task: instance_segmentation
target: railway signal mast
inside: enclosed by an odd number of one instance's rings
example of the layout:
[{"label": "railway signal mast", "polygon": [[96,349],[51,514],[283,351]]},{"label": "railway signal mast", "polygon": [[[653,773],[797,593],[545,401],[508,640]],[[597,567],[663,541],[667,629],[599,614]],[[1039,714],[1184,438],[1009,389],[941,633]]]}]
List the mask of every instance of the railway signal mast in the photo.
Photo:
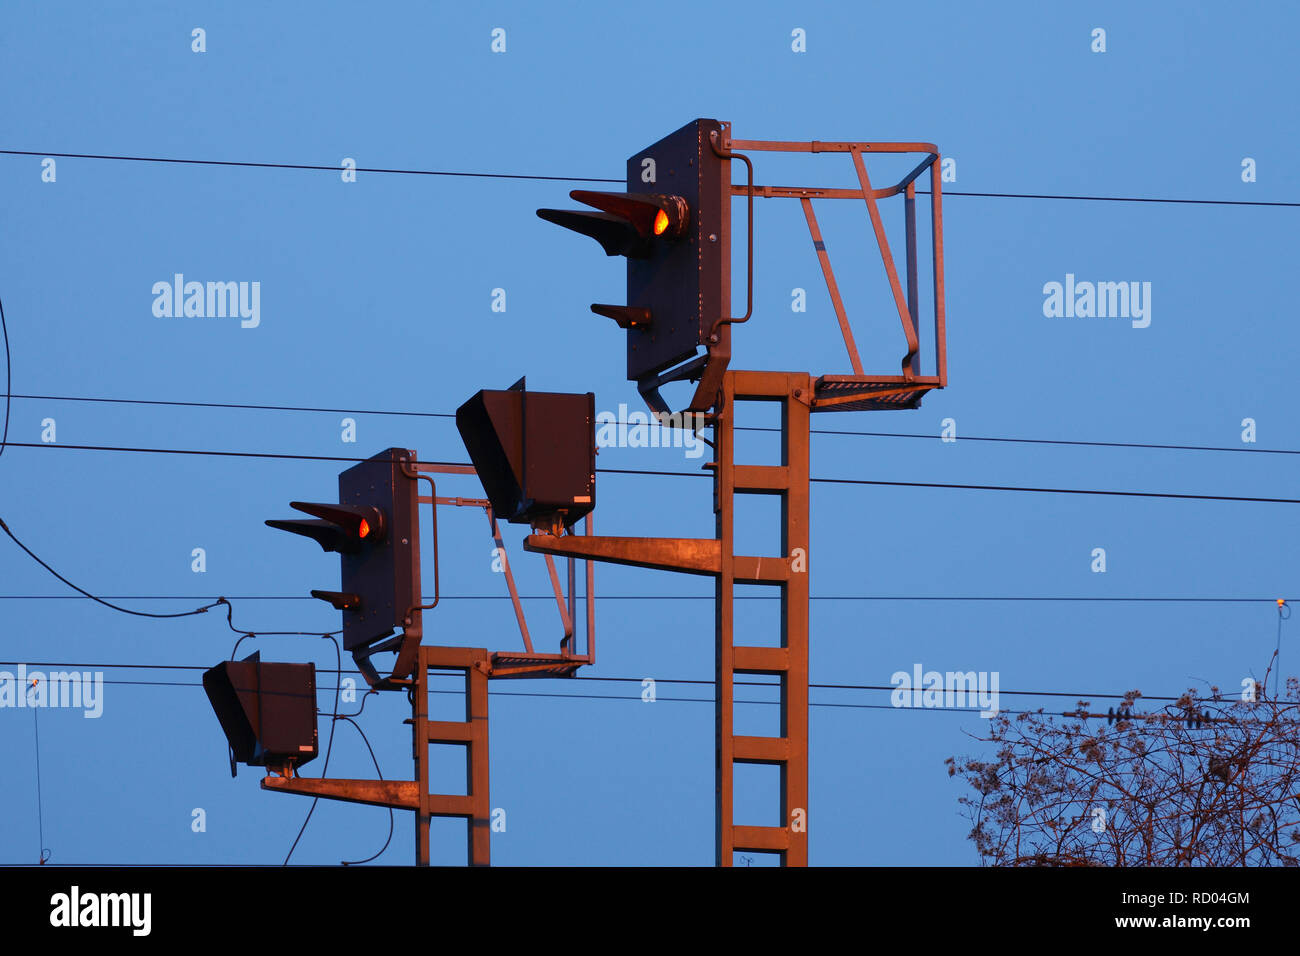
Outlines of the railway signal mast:
[{"label": "railway signal mast", "polygon": [[[627,302],[590,306],[626,332],[627,376],[664,426],[712,428],[715,534],[708,538],[595,536],[594,396],[526,391],[523,378],[508,390],[478,392],[458,409],[456,420],[473,465],[422,464],[411,449],[390,449],[340,474],[338,504],[291,503],[313,517],[266,523],[310,538],[341,556],[341,589],[311,592],[342,611],[345,645],[374,690],[406,690],[411,700],[415,777],[406,781],[299,778],[295,768],[316,754],[301,701],[314,695],[314,672],[256,661],[218,664],[204,681],[232,748],[232,760],[269,767],[262,788],[415,811],[417,863],[429,863],[429,819],[439,815],[466,819],[470,864],[489,863],[488,679],[565,676],[594,661],[594,561],[710,576],[716,583],[716,862],[731,867],[738,853],[774,853],[783,865],[807,865],[810,826],[808,782],[809,574],[814,554],[809,535],[810,416],[817,412],[916,409],[927,392],[946,385],[940,152],[930,143],[796,142],[733,139],[730,123],[699,118],[627,159],[625,192],[572,191],[583,210],[538,209],[539,217],[596,240],[607,255],[626,259]],[[437,507],[482,507],[499,548],[499,520],[531,525],[524,548],[545,558],[563,627],[559,654],[535,651],[508,563],[503,567],[524,650],[500,651],[423,643],[422,614],[438,604]],[[753,318],[755,199],[799,200],[852,368],[848,374],[730,369],[733,328]],[[895,371],[868,372],[862,362],[813,205],[822,199],[863,201],[904,341]],[[757,185],[751,153],[847,154],[858,184],[841,188]],[[734,766],[747,763],[779,767],[781,823],[767,827],[734,824]],[[780,732],[776,737],[734,734],[735,679],[756,673],[780,680]],[[759,585],[779,591],[780,646],[738,644],[733,623],[736,585]],[[779,554],[748,555],[735,552],[735,504],[745,494],[780,499]],[[774,404],[780,411],[780,457],[775,463],[737,461],[735,439],[737,403]],[[437,669],[459,670],[465,677],[465,721],[428,720],[428,674]],[[429,793],[429,745],[458,744],[468,749],[465,795]],[[744,200],[746,224],[745,313],[732,316],[732,205]],[[431,505],[434,564],[433,603],[422,605],[418,508]],[[487,498],[439,497],[433,474],[477,474]],[[902,196],[903,239],[900,271],[885,231],[882,201]],[[917,181],[929,173],[929,256],[918,253]],[[929,270],[934,341],[926,350],[920,328],[922,258]],[[576,561],[585,561],[586,650],[577,653]],[[900,176],[885,187],[874,186],[867,161],[906,160]],[[674,413],[662,391],[687,383],[687,402]],[[282,707],[265,685],[274,680],[295,689]],[[382,677],[371,659],[387,651],[397,655]],[[568,558],[567,593],[553,562]],[[745,183],[733,183],[734,161],[745,164]],[[429,482],[430,495],[418,495],[417,480]]]},{"label": "railway signal mast", "polygon": [[[715,537],[702,539],[531,535],[524,544],[530,551],[714,577],[716,584],[716,862],[729,867],[739,852],[775,852],[783,865],[806,865],[808,827],[809,570],[813,554],[809,537],[809,468],[810,416],[813,412],[917,408],[926,391],[946,386],[940,162],[937,148],[927,143],[787,142],[733,140],[729,123],[700,118],[627,159],[627,193],[572,192],[570,197],[600,210],[597,214],[539,209],[540,217],[597,239],[608,254],[627,257],[627,305],[592,305],[592,311],[614,319],[627,333],[627,372],[651,409],[667,424],[680,424],[660,393],[672,381],[696,383],[685,411],[702,413],[713,429]],[[848,375],[730,370],[732,328],[753,315],[753,204],[756,198],[799,199],[853,369]],[[864,201],[906,344],[896,374],[870,374],[863,367],[812,202],[826,198]],[[859,181],[856,188],[773,187],[755,184],[751,152],[848,154]],[[737,763],[769,764],[780,768],[780,825],[740,826],[733,821],[734,768]],[[734,734],[734,679],[754,674],[780,679],[780,735],[772,738]],[[771,402],[780,408],[781,448],[779,463],[752,464],[735,459],[734,431],[737,402]],[[734,592],[736,585],[764,585],[780,591],[780,647],[739,645],[734,630]],[[780,497],[780,555],[738,555],[734,549],[735,498],[754,494]],[[923,375],[919,309],[916,179],[930,173],[934,372]],[[731,317],[731,208],[734,197],[746,200],[746,312]],[[905,240],[904,273],[900,276],[886,233],[879,201],[902,195]],[[894,184],[876,189],[868,175],[865,156],[912,154],[919,160]],[[747,183],[733,185],[731,163],[745,163]]]}]

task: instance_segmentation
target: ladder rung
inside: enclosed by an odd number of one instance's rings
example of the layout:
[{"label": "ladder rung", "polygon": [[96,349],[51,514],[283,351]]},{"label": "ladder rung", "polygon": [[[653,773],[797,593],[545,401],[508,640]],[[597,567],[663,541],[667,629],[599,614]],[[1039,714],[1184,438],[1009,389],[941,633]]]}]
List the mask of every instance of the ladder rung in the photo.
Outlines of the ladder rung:
[{"label": "ladder rung", "polygon": [[785,466],[747,465],[735,465],[734,470],[734,490],[738,492],[757,493],[779,493],[787,491],[789,487],[789,469]]},{"label": "ladder rung", "polygon": [[769,851],[789,850],[790,838],[788,830],[782,827],[762,826],[743,826],[737,825],[732,827],[733,845],[734,850]]},{"label": "ladder rung", "polygon": [[737,646],[733,649],[733,671],[739,673],[785,673],[789,666],[789,654],[787,648],[774,648],[743,646]]},{"label": "ladder rung", "polygon": [[776,556],[761,557],[736,555],[734,559],[733,572],[735,582],[745,584],[782,584],[788,582],[792,576],[791,564],[788,559]]},{"label": "ladder rung", "polygon": [[766,763],[771,764],[787,762],[789,753],[789,742],[787,738],[781,737],[746,736],[733,736],[733,760],[745,763]]},{"label": "ladder rung", "polygon": [[477,733],[475,726],[469,722],[447,721],[426,721],[427,741],[431,743],[470,743],[475,740]]},{"label": "ladder rung", "polygon": [[476,816],[475,797],[471,795],[429,795],[429,812],[430,816],[471,817]]}]

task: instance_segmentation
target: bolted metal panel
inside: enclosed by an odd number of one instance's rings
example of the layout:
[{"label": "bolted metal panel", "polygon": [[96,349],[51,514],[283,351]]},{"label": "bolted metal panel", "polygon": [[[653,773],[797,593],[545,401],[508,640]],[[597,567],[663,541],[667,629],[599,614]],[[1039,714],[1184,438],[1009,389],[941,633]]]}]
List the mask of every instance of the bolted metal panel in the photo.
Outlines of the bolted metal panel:
[{"label": "bolted metal panel", "polygon": [[496,515],[511,522],[526,523],[557,518],[568,527],[593,509],[595,501],[595,447],[594,394],[530,392],[520,389],[479,391],[456,411],[457,426]]},{"label": "bolted metal panel", "polygon": [[203,685],[232,750],[235,761],[253,766],[283,767],[289,765],[299,766],[315,758],[318,752],[316,712],[317,706],[314,664],[262,663],[257,652],[242,661],[225,661],[203,673]]},{"label": "bolted metal panel", "polygon": [[417,459],[414,451],[392,447],[339,474],[339,496],[341,505],[375,507],[385,516],[383,534],[354,553],[341,553],[342,593],[361,597],[358,605],[343,610],[344,646],[348,651],[367,646],[404,627],[409,611],[422,604],[419,592],[419,528],[416,478],[405,471]]},{"label": "bolted metal panel", "polygon": [[[684,198],[690,216],[678,241],[653,244],[647,258],[629,258],[627,268],[628,307],[650,311],[649,326],[635,326],[628,329],[627,376],[634,382],[651,377],[696,354],[697,347],[706,343],[715,321],[729,313],[730,303],[724,300],[724,274],[730,270],[730,235],[723,222],[724,208],[729,211],[730,198],[729,163],[714,153],[709,134],[722,136],[723,124],[713,119],[697,119],[629,158],[627,165],[628,192],[635,194],[666,195]],[[643,181],[649,170],[645,160],[653,160],[654,182]]]}]

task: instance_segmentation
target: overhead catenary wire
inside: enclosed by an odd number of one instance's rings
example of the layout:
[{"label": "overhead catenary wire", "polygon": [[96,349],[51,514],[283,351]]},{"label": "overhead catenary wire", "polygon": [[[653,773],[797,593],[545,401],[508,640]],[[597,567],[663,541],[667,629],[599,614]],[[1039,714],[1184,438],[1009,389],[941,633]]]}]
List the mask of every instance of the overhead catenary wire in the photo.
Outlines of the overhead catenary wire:
[{"label": "overhead catenary wire", "polygon": [[[90,600],[116,611],[133,616],[157,619],[175,619],[203,614],[212,608],[224,605],[227,609],[227,624],[230,629],[241,636],[235,645],[236,651],[242,640],[256,636],[295,636],[319,632],[285,631],[265,631],[257,632],[239,629],[233,624],[233,606],[228,598],[219,597],[195,609],[179,612],[151,612],[123,607],[88,591],[73,583],[35,553],[15,535],[2,518],[0,518],[0,529],[28,556],[57,579],[79,593],[82,598]],[[320,636],[330,638],[340,631],[334,631]]]},{"label": "overhead catenary wire", "polygon": [[[58,667],[67,668],[165,670],[207,670],[202,665],[146,664],[118,662],[97,664],[44,662],[28,663],[14,661],[1,663],[47,668]],[[1020,690],[1007,689],[998,693],[1016,696],[1036,696],[1068,697],[1081,701],[1097,698],[1126,699],[1129,694],[1095,693],[1070,691]],[[898,685],[840,684],[810,683],[809,689],[886,691],[893,692],[899,689]],[[497,692],[509,696],[588,699],[636,699],[620,695],[556,694],[521,692]],[[196,687],[203,685],[191,682],[171,681],[106,681],[103,683],[127,686],[173,686]],[[241,635],[235,646],[235,651],[244,639],[259,636],[256,632],[244,631],[234,627],[232,619],[232,608],[226,598],[220,598],[217,603],[227,605],[227,622],[231,630]],[[645,678],[602,676],[575,676],[566,679],[602,682],[643,682]],[[714,680],[660,677],[653,680],[667,684],[714,685]],[[332,746],[334,725],[339,718],[338,705],[342,684],[341,680],[335,687],[335,703],[332,717],[330,741],[326,756],[326,770]],[[894,709],[893,706],[820,702],[811,702],[809,706]],[[1290,608],[1284,599],[1276,599],[1279,617],[1278,630],[1278,650],[1274,655],[1280,654],[1281,621],[1288,617]],[[336,651],[336,676],[360,671],[343,671],[338,643],[332,632],[320,636],[333,641]],[[775,687],[773,683],[760,681],[736,681],[736,686]],[[711,698],[661,698],[667,701],[680,702],[709,702]],[[1141,695],[1144,700],[1179,701],[1182,697]],[[293,631],[262,632],[263,635],[304,635],[313,632]],[[300,839],[312,815],[310,810],[297,839]],[[775,701],[736,701],[751,704],[771,704]],[[1082,716],[1077,712],[1062,712],[1061,716]],[[285,860],[286,865],[293,852],[292,846]],[[960,712],[963,708],[941,708]],[[354,716],[359,715],[364,706],[364,699],[361,707]],[[1089,717],[1097,717],[1102,715],[1081,715]],[[446,691],[452,695],[459,692]]]},{"label": "overhead catenary wire", "polygon": [[[810,483],[870,486],[1082,495],[1283,504],[1300,504],[1300,498],[1218,495],[1188,493],[1098,489],[1060,488],[962,483],[925,482],[839,477],[811,477]],[[195,449],[151,448],[128,446],[90,445],[51,443],[10,443],[11,447],[17,447],[89,451],[210,456],[265,459],[311,460],[358,463],[369,459],[350,456],[332,456]],[[648,469],[606,468],[598,467],[597,473],[662,477],[711,479],[711,475],[702,472],[684,472]],[[467,467],[467,462],[421,461],[410,463],[420,465]]]},{"label": "overhead catenary wire", "polygon": [[[68,585],[85,597],[118,611],[139,616],[160,618],[183,617],[206,612],[209,608],[224,604],[227,608],[227,623],[231,630],[241,635],[235,646],[236,651],[241,641],[250,637],[258,636],[258,632],[242,630],[235,627],[233,623],[233,608],[227,599],[223,597],[200,608],[188,612],[166,613],[144,612],[120,607],[90,593],[70,582],[37,556],[21,542],[5,524],[0,519],[0,529],[4,530],[21,549],[62,582]],[[277,632],[260,632],[264,635],[300,635],[310,633],[301,631],[281,631]],[[304,829],[311,816],[310,811],[304,824]],[[333,633],[322,635],[333,640]],[[865,685],[861,685],[858,689],[869,689]],[[333,728],[333,723],[331,729],[331,743],[332,745]],[[336,699],[335,716],[337,716],[337,701]],[[336,697],[339,688],[335,687]],[[1279,625],[1279,644],[1280,642],[1280,623]],[[556,695],[537,695],[541,696],[558,696]],[[574,695],[557,695],[561,696],[576,696]],[[289,855],[294,851],[291,847]],[[1282,609],[1279,604],[1279,614]],[[882,687],[878,689],[893,689]],[[327,764],[328,762],[328,747],[327,749]]]},{"label": "overhead catenary wire", "polygon": [[[207,671],[209,667],[204,665],[176,664],[41,662],[0,661],[0,666],[23,666],[48,670],[59,668],[94,671],[104,669]],[[1109,699],[1123,700],[1128,694],[1113,692],[1085,692],[1075,691],[998,689],[1001,695],[1037,697],[1062,697],[1076,700]],[[809,682],[810,689],[841,691],[879,691],[892,692],[898,689],[897,685]],[[632,683],[640,685],[646,677],[581,675],[553,679],[566,683],[591,682],[602,683]],[[697,686],[715,686],[716,680],[703,678],[677,678],[648,675],[658,684]],[[125,685],[202,687],[199,683],[183,681],[106,681],[105,684],[115,683]],[[736,680],[733,686],[740,686],[777,689],[780,685],[772,682]],[[1177,702],[1181,696],[1141,694],[1139,699],[1147,701]],[[361,676],[359,670],[317,668],[317,673]],[[529,696],[529,692],[491,691],[508,696]],[[459,675],[449,673],[435,675],[447,679],[458,679]],[[619,695],[599,699],[640,699]],[[581,695],[547,694],[543,696],[573,696],[581,699]],[[337,688],[325,686],[317,690],[333,690]],[[355,717],[359,715],[360,709],[356,714],[340,715]],[[762,700],[748,703],[768,703]],[[367,697],[374,692],[368,690]]]},{"label": "overhead catenary wire", "polygon": [[[957,714],[984,714],[980,706],[930,706],[810,701],[808,707],[855,710],[878,710],[902,712],[941,712]],[[640,695],[627,695],[572,693],[558,693],[498,690],[491,692],[494,697],[511,697],[568,700],[603,700],[641,703]],[[201,688],[201,684],[178,681],[105,681],[104,685],[142,687],[174,687]],[[1113,722],[1117,715],[1078,711],[1051,711],[1036,707],[1030,712],[1044,716],[1056,716],[1085,719],[1107,719]],[[713,697],[669,697],[656,695],[654,702],[717,704]],[[1161,716],[1169,716],[1169,712],[1145,712],[1131,711],[1125,719],[1146,719]],[[779,706],[778,700],[752,700],[738,699],[733,703],[744,705]],[[1059,692],[1018,692],[999,690],[1000,694],[1022,693],[1034,696],[1076,696]],[[430,694],[463,697],[463,690],[429,689]],[[1193,701],[1198,705],[1210,703],[1227,704],[1236,703],[1230,699],[1203,698]],[[1092,697],[1124,700],[1128,695],[1079,695],[1078,701],[1087,701]],[[1284,709],[1300,709],[1300,702],[1274,702]],[[1138,700],[1157,700],[1176,701],[1182,698],[1160,697],[1142,695]],[[736,681],[738,686],[775,686]],[[339,691],[338,687],[325,686],[317,689]],[[1021,712],[1000,708],[997,713]],[[1212,719],[1207,724],[1216,722]]]},{"label": "overhead catenary wire", "polygon": [[[38,814],[38,841],[39,845],[38,862],[41,866],[46,863],[52,855],[45,845],[43,826],[43,799],[41,773],[38,708],[33,707],[34,746],[35,764],[35,778]],[[24,693],[36,688],[36,679],[34,679],[30,688],[24,688]]]},{"label": "overhead catenary wire", "polygon": [[[0,529],[28,556],[57,579],[79,593],[81,597],[95,602],[118,612],[134,616],[156,619],[173,619],[193,616],[205,613],[212,608],[223,605],[227,607],[227,623],[230,629],[241,635],[240,641],[260,633],[265,636],[298,635],[310,632],[292,631],[270,631],[256,632],[237,629],[233,623],[233,607],[227,598],[219,597],[200,607],[182,612],[152,612],[122,607],[102,597],[97,596],[73,583],[36,554],[13,533],[4,520],[0,517]],[[336,631],[322,636],[329,637]],[[234,648],[240,646],[238,640]]]},{"label": "overhead catenary wire", "polygon": [[[361,173],[434,177],[576,182],[625,183],[625,179],[619,178],[523,173],[505,173],[462,170],[441,170],[387,167],[345,167],[340,164],[316,164],[236,160],[220,160],[95,153],[83,153],[0,149],[0,155],[78,159],[151,164],[314,171],[323,171],[337,174],[345,168]],[[1249,200],[1220,200],[1189,198],[1111,196],[1091,194],[1053,194],[944,190],[942,195],[963,197],[1135,203],[1298,208],[1300,202]],[[918,194],[929,195],[929,190],[917,189]]]},{"label": "overhead catenary wire", "polygon": [[3,430],[0,434],[0,456],[2,456],[6,447],[10,417],[12,394],[12,380],[10,346],[2,299],[0,299],[0,335],[3,339],[5,359],[5,404]]},{"label": "overhead catenary wire", "polygon": [[[346,168],[339,164],[329,165],[295,163],[196,159],[89,153],[52,152],[0,149],[0,155],[64,158],[156,164],[311,171],[326,171],[337,173]],[[355,172],[414,176],[551,181],[623,183],[623,179],[564,176],[554,175],[418,169],[414,168],[346,167]]]},{"label": "overhead catenary wire", "polygon": [[[221,597],[202,607],[190,611],[171,613],[145,612],[124,608],[94,595],[72,583],[61,575],[36,555],[22,543],[0,519],[0,529],[4,530],[20,548],[58,579],[80,593],[83,597],[95,601],[114,610],[138,616],[157,618],[173,618],[190,616],[205,612],[212,607],[225,605],[227,609],[227,623],[229,628],[240,636],[231,655],[232,657],[242,641],[251,637],[277,635],[296,636],[309,634],[315,632],[295,631],[268,631],[258,632],[240,629],[233,624],[233,607],[227,598]],[[334,641],[336,648],[336,657],[338,654],[338,648],[337,641],[334,637],[334,631],[320,636]],[[876,688],[871,688],[865,685],[858,685],[855,689],[893,689],[884,687]],[[299,834],[299,839],[311,817],[310,811]],[[337,716],[337,699],[339,688],[336,686],[336,701],[333,715]],[[1279,605],[1279,617],[1285,604],[1284,600]],[[292,846],[286,859],[286,864],[293,851]],[[338,673],[342,673],[340,656]],[[333,736],[333,722],[331,728],[331,747]],[[1278,638],[1280,651],[1280,619],[1279,622],[1279,634]],[[327,753],[326,768],[328,764],[328,747]],[[1060,695],[1066,692],[1055,692]],[[538,695],[542,696],[557,696],[555,695]],[[1010,690],[1006,693],[1015,693]],[[562,696],[574,696],[572,695],[558,695]]]},{"label": "overhead catenary wire", "polygon": [[180,618],[204,613],[212,607],[217,606],[221,601],[214,601],[208,605],[184,612],[162,613],[140,611],[122,607],[94,595],[67,579],[33,552],[15,535],[1,517],[0,520],[0,529],[23,551],[37,563],[59,580],[87,598],[116,611],[131,615],[150,618]]},{"label": "overhead catenary wire", "polygon": [[[1174,603],[1273,604],[1279,599],[1271,597],[1135,596],[933,595],[811,595],[810,601],[853,602],[971,602],[1112,603]],[[656,594],[592,595],[595,601],[715,601],[714,594]],[[105,599],[122,600],[190,601],[208,599],[208,595],[102,595]],[[226,601],[320,601],[308,595],[228,595]],[[479,595],[440,595],[440,601],[499,601],[512,600],[510,594],[483,594]],[[0,600],[87,600],[85,595],[30,595],[0,594]],[[742,594],[732,596],[736,601],[780,601],[779,595]],[[555,601],[554,594],[518,595],[520,601]],[[248,633],[271,634],[282,632],[258,632]],[[1289,603],[1300,599],[1283,598]],[[317,634],[313,632],[286,632]]]},{"label": "overhead catenary wire", "polygon": [[[847,429],[825,429],[811,428],[810,434],[833,436],[918,439],[950,443],[971,442],[1088,447],[1099,447],[1227,453],[1300,455],[1300,449],[1285,449],[1142,442],[1129,442],[1098,440],[1030,438],[1007,436],[962,435],[947,439],[938,434],[862,431]],[[258,403],[238,403],[59,395],[25,394],[14,393],[11,398],[22,400],[140,405],[149,406],[320,413],[384,416],[418,417],[452,420],[456,415],[450,412],[285,405]],[[780,433],[780,429],[772,426],[734,425],[736,431]],[[636,426],[643,423],[617,420],[609,424]]]},{"label": "overhead catenary wire", "polygon": [[56,401],[74,403],[93,403],[242,410],[277,411],[354,414],[366,415],[440,418],[454,419],[454,413],[417,411],[411,410],[385,410],[244,403],[208,402],[173,400],[137,399],[56,395],[14,394],[12,398],[26,400]]},{"label": "overhead catenary wire", "polygon": [[[1073,439],[1049,439],[1000,436],[963,435],[952,437],[951,443],[976,442],[1083,447],[1096,447],[1229,453],[1300,455],[1300,449],[1284,449],[1141,442],[1129,442]],[[945,441],[940,435],[916,433],[886,432],[869,432],[840,429],[811,429],[813,435],[822,435],[888,438],[923,439]],[[762,430],[779,431],[773,427]]]},{"label": "overhead catenary wire", "polygon": [[[955,196],[989,198],[1004,198],[1019,199],[1160,204],[1300,208],[1300,202],[1247,200],[1218,200],[1190,198],[1112,196],[1089,194],[1056,194],[960,191],[943,189],[942,197]],[[930,195],[930,190],[917,189],[917,194]]]}]

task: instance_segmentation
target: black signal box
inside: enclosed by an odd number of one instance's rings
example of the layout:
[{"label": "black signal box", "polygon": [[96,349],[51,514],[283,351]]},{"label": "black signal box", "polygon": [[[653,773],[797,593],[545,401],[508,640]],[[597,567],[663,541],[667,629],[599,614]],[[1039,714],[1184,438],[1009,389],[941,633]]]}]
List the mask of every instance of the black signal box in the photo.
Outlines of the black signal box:
[{"label": "black signal box", "polygon": [[556,519],[566,528],[591,511],[595,504],[595,439],[594,394],[527,392],[522,380],[511,390],[480,390],[456,411],[456,424],[497,517],[513,523],[549,522]]},{"label": "black signal box", "polygon": [[201,680],[228,741],[235,762],[281,770],[302,765],[318,756],[316,681],[314,664],[260,662],[260,654],[256,653],[241,661],[225,661],[205,672]]},{"label": "black signal box", "polygon": [[417,479],[414,473],[415,451],[391,448],[340,473],[338,482],[340,505],[375,508],[383,515],[383,528],[371,532],[358,551],[340,553],[343,595],[356,595],[361,599],[356,607],[345,607],[343,616],[344,648],[350,651],[370,645],[404,626],[410,610],[421,605]]},{"label": "black signal box", "polygon": [[715,154],[709,135],[716,133],[722,143],[722,123],[699,118],[630,157],[627,162],[627,190],[634,194],[670,194],[685,199],[690,218],[680,239],[653,244],[648,257],[627,259],[627,307],[649,311],[649,324],[627,329],[627,379],[640,382],[694,356],[699,345],[705,345],[717,319],[730,315],[730,164]]}]

